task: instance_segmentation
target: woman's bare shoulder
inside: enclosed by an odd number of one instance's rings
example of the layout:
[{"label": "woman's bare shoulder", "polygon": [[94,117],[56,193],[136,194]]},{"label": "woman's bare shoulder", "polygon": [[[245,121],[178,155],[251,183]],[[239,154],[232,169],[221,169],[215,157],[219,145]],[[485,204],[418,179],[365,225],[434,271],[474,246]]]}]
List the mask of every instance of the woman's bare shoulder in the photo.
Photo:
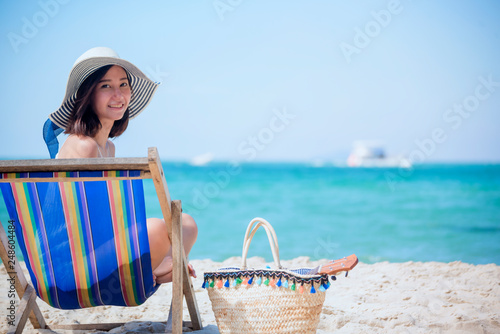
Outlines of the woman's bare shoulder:
[{"label": "woman's bare shoulder", "polygon": [[58,154],[58,158],[93,158],[98,157],[98,149],[97,144],[93,138],[85,136],[70,135],[66,140],[60,150]]},{"label": "woman's bare shoulder", "polygon": [[113,142],[109,139],[108,138],[109,151],[110,155],[108,156],[115,157],[115,146]]}]

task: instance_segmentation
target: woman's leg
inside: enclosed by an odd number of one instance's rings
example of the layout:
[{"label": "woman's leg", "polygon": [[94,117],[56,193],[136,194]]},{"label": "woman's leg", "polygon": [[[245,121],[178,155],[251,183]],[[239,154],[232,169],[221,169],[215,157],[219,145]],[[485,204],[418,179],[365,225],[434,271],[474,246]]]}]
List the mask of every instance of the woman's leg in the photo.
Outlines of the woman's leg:
[{"label": "woman's leg", "polygon": [[[155,218],[150,218],[147,222],[148,233],[150,248],[153,273],[156,278],[156,283],[166,283],[172,281],[172,249],[165,222],[163,219]],[[194,220],[190,215],[183,213],[182,216],[182,222],[183,244],[186,257],[187,257],[197,238],[198,231],[197,226]],[[190,271],[192,275],[195,275],[194,270],[190,265]]]}]

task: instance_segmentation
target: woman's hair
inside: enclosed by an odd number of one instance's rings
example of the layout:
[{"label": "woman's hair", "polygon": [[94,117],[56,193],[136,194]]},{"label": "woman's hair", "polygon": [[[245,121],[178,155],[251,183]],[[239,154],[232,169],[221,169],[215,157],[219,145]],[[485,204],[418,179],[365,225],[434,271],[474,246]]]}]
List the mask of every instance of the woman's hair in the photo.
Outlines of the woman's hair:
[{"label": "woman's hair", "polygon": [[[65,132],[67,134],[72,134],[83,135],[91,137],[95,136],[101,127],[102,126],[98,117],[92,107],[92,96],[95,89],[99,82],[113,65],[108,65],[100,68],[94,72],[82,83],[78,89],[74,107],[70,116]],[[116,120],[109,134],[110,139],[116,137],[122,134],[127,128],[129,120],[129,108],[127,108],[121,120]],[[127,77],[130,84],[130,78],[127,72]]]}]

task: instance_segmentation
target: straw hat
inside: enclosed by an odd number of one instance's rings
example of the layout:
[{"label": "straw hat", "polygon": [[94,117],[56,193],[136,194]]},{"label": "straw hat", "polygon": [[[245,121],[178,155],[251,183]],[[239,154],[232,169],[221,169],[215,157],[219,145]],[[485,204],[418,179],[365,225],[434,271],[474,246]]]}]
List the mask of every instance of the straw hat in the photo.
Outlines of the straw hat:
[{"label": "straw hat", "polygon": [[89,50],[79,57],[74,64],[68,79],[64,100],[59,109],[49,115],[49,119],[60,128],[65,129],[68,123],[70,115],[74,107],[78,89],[83,82],[94,72],[101,67],[109,65],[118,65],[125,69],[129,76],[132,93],[131,99],[129,105],[129,118],[131,119],[135,117],[146,108],[150,101],[159,84],[152,81],[141,71],[133,64],[119,57],[115,51],[106,47],[96,47]]}]

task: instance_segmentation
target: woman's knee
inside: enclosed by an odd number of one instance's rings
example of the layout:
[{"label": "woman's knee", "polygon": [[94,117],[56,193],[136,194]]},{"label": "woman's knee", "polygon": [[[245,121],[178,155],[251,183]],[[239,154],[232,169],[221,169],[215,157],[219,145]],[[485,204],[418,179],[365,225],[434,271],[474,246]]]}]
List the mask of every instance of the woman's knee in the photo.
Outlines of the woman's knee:
[{"label": "woman's knee", "polygon": [[193,217],[188,214],[184,213],[182,213],[182,219],[183,233],[187,233],[193,237],[196,240],[198,233],[198,228],[196,223]]},{"label": "woman's knee", "polygon": [[165,223],[163,219],[155,218],[149,218],[147,221],[147,227],[149,240],[153,247],[165,248],[168,249],[169,244],[169,240],[167,228]]},{"label": "woman's knee", "polygon": [[166,235],[168,236],[166,226],[163,219],[155,218],[149,218],[147,221],[147,228],[149,233],[150,231],[150,234],[159,234],[156,236],[163,237]]}]

